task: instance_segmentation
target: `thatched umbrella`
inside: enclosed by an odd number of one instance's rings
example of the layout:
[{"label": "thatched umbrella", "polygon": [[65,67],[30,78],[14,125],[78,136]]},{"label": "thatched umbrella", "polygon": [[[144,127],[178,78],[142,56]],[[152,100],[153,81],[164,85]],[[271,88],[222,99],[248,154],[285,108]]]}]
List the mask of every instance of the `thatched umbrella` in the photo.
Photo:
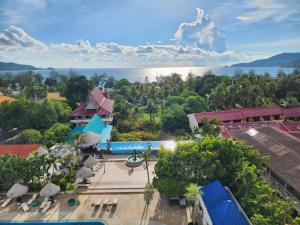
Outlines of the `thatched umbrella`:
[{"label": "thatched umbrella", "polygon": [[89,167],[87,168],[91,168],[99,162],[92,156],[89,156],[85,162],[84,161],[84,166]]},{"label": "thatched umbrella", "polygon": [[78,178],[86,179],[91,177],[93,176],[93,172],[88,168],[84,166],[82,167],[77,171],[76,176]]},{"label": "thatched umbrella", "polygon": [[21,196],[28,192],[28,186],[22,185],[17,183],[13,185],[9,190],[6,195],[7,195],[8,198],[16,198]]},{"label": "thatched umbrella", "polygon": [[60,191],[60,187],[52,183],[49,183],[45,186],[44,186],[40,192],[40,196],[45,197],[53,196],[59,192]]},{"label": "thatched umbrella", "polygon": [[81,140],[81,144],[78,146],[82,148],[87,148],[95,145],[99,143],[101,139],[101,136],[100,135],[93,132],[87,132],[83,134],[82,133]]}]

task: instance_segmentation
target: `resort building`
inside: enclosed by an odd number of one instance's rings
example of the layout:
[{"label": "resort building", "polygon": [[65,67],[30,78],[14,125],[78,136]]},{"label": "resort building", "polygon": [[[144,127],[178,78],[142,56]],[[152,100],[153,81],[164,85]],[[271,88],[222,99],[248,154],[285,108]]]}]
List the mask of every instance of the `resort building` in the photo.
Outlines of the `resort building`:
[{"label": "resort building", "polygon": [[0,104],[4,102],[10,102],[15,101],[15,99],[11,97],[5,96],[1,91],[0,94]]},{"label": "resort building", "polygon": [[206,112],[189,114],[188,116],[191,129],[198,127],[198,124],[201,124],[204,118],[207,118],[209,122],[215,118],[219,120],[221,124],[232,123],[250,122],[267,121],[280,120],[300,118],[300,107],[292,108],[283,108],[279,106],[272,106],[270,107],[265,107],[249,108],[230,110],[224,111]]},{"label": "resort building", "polygon": [[76,125],[80,125],[87,124],[91,119],[94,115],[96,115],[100,116],[105,123],[109,124],[113,121],[114,101],[110,99],[108,99],[108,92],[102,92],[99,88],[95,88],[92,92],[91,91],[86,102],[80,104],[71,114],[71,123],[75,123]]},{"label": "resort building", "polygon": [[263,127],[267,127],[272,126],[277,128],[294,136],[300,138],[300,122],[289,122],[277,121],[273,120],[275,121],[263,121],[257,122],[237,123],[232,123],[222,124],[219,126],[221,131],[221,136],[224,137],[232,137],[231,133],[232,131],[241,130],[248,130],[252,128],[257,129],[255,128]]},{"label": "resort building", "polygon": [[199,197],[198,202],[199,200],[200,211],[202,211],[202,221],[198,221],[204,225],[251,225],[251,223],[241,207],[228,188],[223,186],[219,181],[215,181],[199,189]]},{"label": "resort building", "polygon": [[[266,164],[267,171],[264,175],[264,177],[270,184],[278,189],[282,197],[289,197],[293,199],[298,203],[296,206],[296,210],[300,213],[300,139],[288,132],[271,125],[267,126],[258,126],[254,128],[242,129],[233,129],[228,131],[228,135],[237,140],[242,140],[258,149],[263,156],[268,156],[269,158]],[[293,127],[296,124],[294,123],[289,127]]]},{"label": "resort building", "polygon": [[30,156],[33,152],[37,152],[38,155],[48,154],[47,150],[41,145],[39,144],[1,144],[0,147],[0,156],[7,154],[17,155],[21,157],[30,157]]},{"label": "resort building", "polygon": [[82,134],[90,132],[101,136],[101,143],[107,143],[107,141],[109,141],[111,137],[111,133],[113,126],[111,125],[105,124],[101,117],[100,118],[97,114],[93,116],[86,125],[82,125],[74,127],[71,131],[69,136],[69,140],[73,139],[75,134],[79,133]]}]

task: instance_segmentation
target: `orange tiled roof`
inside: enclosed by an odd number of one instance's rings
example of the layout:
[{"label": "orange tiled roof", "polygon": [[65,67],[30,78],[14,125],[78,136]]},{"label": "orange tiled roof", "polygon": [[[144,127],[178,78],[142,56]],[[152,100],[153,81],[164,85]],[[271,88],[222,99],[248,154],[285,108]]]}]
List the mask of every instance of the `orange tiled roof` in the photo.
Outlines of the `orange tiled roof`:
[{"label": "orange tiled roof", "polygon": [[15,99],[11,97],[6,96],[2,93],[0,91],[0,104],[6,101],[9,102],[15,101]]},{"label": "orange tiled roof", "polygon": [[67,100],[66,99],[65,97],[61,96],[59,92],[48,92],[47,97],[49,99],[63,100]]},{"label": "orange tiled roof", "polygon": [[1,145],[0,146],[0,155],[10,154],[17,155],[24,157],[26,157],[35,150],[36,152],[41,145],[39,144],[3,144]]}]

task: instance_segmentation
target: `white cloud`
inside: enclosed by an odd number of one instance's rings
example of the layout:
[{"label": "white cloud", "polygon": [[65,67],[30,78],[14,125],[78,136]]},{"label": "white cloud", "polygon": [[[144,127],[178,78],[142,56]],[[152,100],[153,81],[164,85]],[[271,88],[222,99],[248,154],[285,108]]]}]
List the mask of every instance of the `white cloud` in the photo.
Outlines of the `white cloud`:
[{"label": "white cloud", "polygon": [[46,46],[41,42],[36,40],[31,37],[20,28],[13,26],[9,26],[8,28],[3,31],[3,33],[0,33],[0,49],[17,48],[21,47],[26,48],[28,48],[40,50],[45,48]]},{"label": "white cloud", "polygon": [[285,1],[279,0],[247,0],[244,6],[248,11],[237,17],[240,20],[247,23],[251,23],[260,21],[266,19],[270,19],[276,22],[278,22],[282,21],[286,19],[295,19],[299,20],[300,2],[299,0],[283,0]]},{"label": "white cloud", "polygon": [[224,52],[228,49],[226,42],[225,37],[221,34],[216,26],[207,13],[202,9],[196,7],[197,13],[196,20],[189,22],[181,23],[178,28],[174,36],[178,43],[185,45],[189,45],[210,51],[220,52]]},{"label": "white cloud", "polygon": [[76,44],[64,43],[59,43],[47,44],[35,39],[29,35],[21,28],[14,26],[10,26],[0,34],[0,43],[1,57],[7,59],[4,61],[12,61],[22,63],[32,64],[41,67],[86,67],[131,66],[156,66],[165,65],[188,66],[194,65],[203,66],[223,62],[232,56],[232,52],[228,50],[225,42],[225,38],[220,34],[217,28],[206,13],[201,9],[197,9],[197,16],[195,21],[180,24],[175,34],[177,42],[172,44],[152,43],[135,46],[126,45],[110,42],[99,42],[93,45],[87,40],[78,40]]}]

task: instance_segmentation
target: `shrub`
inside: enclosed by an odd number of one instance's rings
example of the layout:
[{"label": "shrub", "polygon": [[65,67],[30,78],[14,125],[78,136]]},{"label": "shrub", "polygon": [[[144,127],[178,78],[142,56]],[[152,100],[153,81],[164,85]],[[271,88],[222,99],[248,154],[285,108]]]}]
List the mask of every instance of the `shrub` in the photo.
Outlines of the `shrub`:
[{"label": "shrub", "polygon": [[160,123],[156,121],[151,121],[147,120],[145,121],[141,120],[143,121],[138,121],[136,125],[136,129],[143,131],[152,131],[152,132],[156,131],[160,129]]},{"label": "shrub", "polygon": [[33,129],[26,129],[28,130],[23,130],[18,137],[16,141],[17,143],[24,144],[38,144],[42,142],[42,136],[40,132],[40,131]]}]

